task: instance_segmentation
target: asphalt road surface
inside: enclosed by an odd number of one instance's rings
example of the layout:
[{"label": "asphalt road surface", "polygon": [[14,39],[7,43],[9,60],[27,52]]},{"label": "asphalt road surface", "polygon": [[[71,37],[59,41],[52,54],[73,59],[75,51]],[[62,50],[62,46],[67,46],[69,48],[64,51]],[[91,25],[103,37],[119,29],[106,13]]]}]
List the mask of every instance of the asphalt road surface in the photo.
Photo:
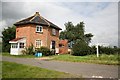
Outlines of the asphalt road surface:
[{"label": "asphalt road surface", "polygon": [[103,65],[99,64],[83,63],[77,63],[71,62],[55,61],[51,60],[47,61],[48,60],[43,60],[32,58],[16,58],[4,56],[2,56],[2,60],[5,61],[14,62],[22,64],[30,65],[39,67],[48,69],[53,70],[64,72],[73,74],[80,75],[84,78],[118,78],[118,66],[112,65]]}]

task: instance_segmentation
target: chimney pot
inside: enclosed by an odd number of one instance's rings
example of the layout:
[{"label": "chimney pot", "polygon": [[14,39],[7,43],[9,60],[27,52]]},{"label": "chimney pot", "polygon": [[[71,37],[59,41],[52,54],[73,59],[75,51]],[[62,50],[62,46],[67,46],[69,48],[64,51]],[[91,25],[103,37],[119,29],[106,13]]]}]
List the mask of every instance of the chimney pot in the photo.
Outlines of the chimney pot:
[{"label": "chimney pot", "polygon": [[36,12],[35,16],[36,14],[37,16],[40,15],[39,12]]}]

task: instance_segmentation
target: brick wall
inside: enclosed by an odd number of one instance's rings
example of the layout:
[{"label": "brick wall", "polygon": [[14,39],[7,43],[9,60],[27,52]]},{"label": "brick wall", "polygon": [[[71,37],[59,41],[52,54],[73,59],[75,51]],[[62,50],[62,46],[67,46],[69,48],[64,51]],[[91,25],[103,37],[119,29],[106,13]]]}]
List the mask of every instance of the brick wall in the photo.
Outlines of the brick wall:
[{"label": "brick wall", "polygon": [[54,40],[56,43],[56,48],[60,47],[59,46],[59,30],[56,30],[56,36],[53,36],[52,33],[52,28],[50,27],[48,28],[47,26],[43,26],[43,33],[40,33],[36,32],[36,25],[34,24],[25,24],[27,25],[23,25],[17,26],[16,31],[16,38],[21,37],[26,37],[26,46],[28,46],[32,43],[35,47],[35,40],[40,39],[42,42],[42,46],[45,46],[50,48],[51,41]]},{"label": "brick wall", "polygon": [[59,48],[59,52],[60,54],[64,54],[68,53],[68,40],[60,40],[59,45],[61,45]]}]

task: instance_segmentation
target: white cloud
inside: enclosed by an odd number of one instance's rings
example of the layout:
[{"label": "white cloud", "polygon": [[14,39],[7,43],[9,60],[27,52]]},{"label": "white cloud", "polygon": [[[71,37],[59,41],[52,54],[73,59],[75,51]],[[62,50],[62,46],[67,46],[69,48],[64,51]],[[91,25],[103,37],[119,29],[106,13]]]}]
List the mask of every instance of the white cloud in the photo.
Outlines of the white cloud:
[{"label": "white cloud", "polygon": [[94,43],[99,42],[105,43],[103,42],[108,43],[109,43],[113,45],[118,45],[118,8],[117,10],[118,6],[117,8],[117,3],[113,3],[111,4],[105,9],[99,12],[94,15],[93,19],[91,19],[91,24],[88,20],[88,25],[93,24],[91,30],[89,27],[88,30],[93,32],[95,35],[93,41]]},{"label": "white cloud", "polygon": [[[71,21],[75,24],[79,23],[80,21],[84,21],[86,26],[85,28],[87,33],[89,32],[93,33],[94,36],[92,42],[93,44],[97,42],[104,43],[109,43],[113,45],[117,45],[117,41],[118,33],[117,31],[118,27],[118,7],[117,3],[97,3],[93,2],[89,3],[81,3],[67,2],[63,3],[47,2],[36,2],[28,3],[30,2],[23,3],[17,2],[19,3],[3,3],[3,14],[4,12],[3,18],[6,22],[7,25],[12,24],[16,22],[18,20],[22,18],[25,18],[32,15],[37,11],[39,11],[42,16],[47,19],[54,23],[60,27],[64,30],[65,29],[64,24],[66,22]],[[7,4],[7,8],[6,6]]]},{"label": "white cloud", "polygon": [[0,21],[0,29],[4,29],[3,28],[2,26],[6,26],[7,25],[5,20],[1,20],[3,21]]},{"label": "white cloud", "polygon": [[[2,26],[6,26],[7,25],[5,20],[1,20],[0,23],[0,32],[2,32],[2,30],[6,27],[2,27]],[[0,33],[1,36],[3,34],[1,33]]]}]

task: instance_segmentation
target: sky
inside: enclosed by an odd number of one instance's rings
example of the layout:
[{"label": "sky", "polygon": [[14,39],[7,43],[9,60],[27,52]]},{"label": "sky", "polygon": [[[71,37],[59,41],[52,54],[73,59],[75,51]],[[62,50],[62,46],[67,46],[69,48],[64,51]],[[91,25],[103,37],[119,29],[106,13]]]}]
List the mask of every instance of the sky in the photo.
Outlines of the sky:
[{"label": "sky", "polygon": [[[2,18],[0,18],[0,33],[5,28],[12,25],[16,22],[22,19],[26,18],[35,14],[35,12],[39,12],[41,16],[42,16],[55,24],[64,30],[65,30],[65,28],[64,24],[69,21],[73,22],[74,26],[75,25],[83,20],[85,24],[85,33],[91,33],[95,36],[92,39],[91,44],[93,45],[99,43],[104,43],[109,44],[113,46],[118,46],[118,3],[116,2],[2,2],[2,9],[1,14],[2,12]],[[0,5],[1,7],[1,2]]]}]

